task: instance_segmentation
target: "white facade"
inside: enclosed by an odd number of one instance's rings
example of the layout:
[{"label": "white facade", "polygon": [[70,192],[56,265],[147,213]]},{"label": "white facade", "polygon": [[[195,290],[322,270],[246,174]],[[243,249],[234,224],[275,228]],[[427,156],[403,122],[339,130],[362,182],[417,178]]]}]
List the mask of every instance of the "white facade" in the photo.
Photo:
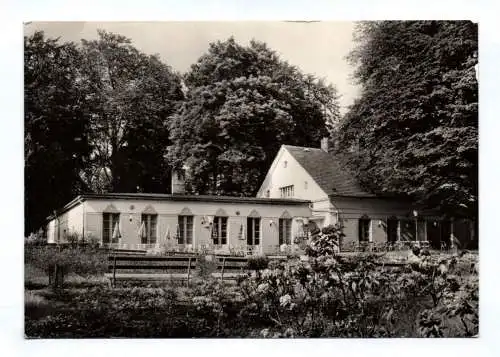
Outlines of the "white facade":
[{"label": "white facade", "polygon": [[258,192],[257,197],[281,198],[282,194],[280,189],[291,186],[293,186],[293,198],[302,199],[311,201],[312,214],[311,218],[320,228],[337,222],[337,211],[331,202],[327,194],[315,181],[286,148],[282,145]]},{"label": "white facade", "polygon": [[50,221],[47,226],[47,238],[49,243],[54,243],[67,241],[66,236],[70,234],[77,234],[82,235],[84,232],[84,211],[85,207],[83,203],[68,210]]},{"label": "white facade", "polygon": [[178,244],[175,237],[179,229],[179,216],[192,216],[192,240],[187,248],[198,248],[212,245],[211,229],[215,217],[223,217],[226,222],[226,243],[221,245],[221,249],[230,249],[247,250],[247,228],[248,218],[257,218],[260,243],[254,248],[263,253],[271,253],[279,249],[279,219],[291,219],[291,240],[302,232],[304,223],[310,218],[311,214],[308,201],[251,199],[211,197],[163,195],[166,199],[150,197],[142,200],[140,195],[129,195],[111,194],[109,195],[97,195],[94,199],[91,194],[75,202],[74,206],[50,221],[47,226],[48,242],[64,242],[66,234],[77,233],[81,236],[92,237],[103,243],[103,229],[104,215],[111,212],[118,215],[119,247],[127,249],[140,249],[153,248],[148,244],[142,244],[140,235],[142,215],[146,213],[154,215],[156,220],[155,241],[154,246],[169,244],[172,248],[181,247],[186,249],[186,244]]},{"label": "white facade", "polygon": [[[309,173],[293,155],[298,152],[302,155],[300,160],[307,166],[308,152],[312,152],[311,159],[317,161],[317,165],[329,165],[328,160],[335,160],[335,157],[322,156],[318,158],[318,149],[312,148],[288,147],[284,145],[280,149],[267,174],[258,192],[257,197],[264,197],[277,198],[292,194],[291,198],[310,200],[312,212],[310,220],[316,223],[319,228],[341,222],[345,236],[342,243],[347,248],[354,246],[362,241],[380,244],[398,241],[430,241],[433,246],[439,248],[439,243],[449,241],[449,222],[442,221],[430,212],[423,215],[414,216],[415,208],[413,202],[381,197],[364,193],[360,188],[350,185],[351,178],[347,172],[335,172],[342,169],[340,165],[334,165],[316,170],[321,175],[330,174],[332,183],[339,178],[348,184],[338,194],[335,186],[330,194],[324,191]],[[476,239],[472,231],[468,226],[461,229],[461,241],[466,242]],[[327,152],[327,141],[322,141],[322,152]],[[455,230],[452,222],[451,227],[454,234]],[[368,232],[366,238],[364,232]]]}]

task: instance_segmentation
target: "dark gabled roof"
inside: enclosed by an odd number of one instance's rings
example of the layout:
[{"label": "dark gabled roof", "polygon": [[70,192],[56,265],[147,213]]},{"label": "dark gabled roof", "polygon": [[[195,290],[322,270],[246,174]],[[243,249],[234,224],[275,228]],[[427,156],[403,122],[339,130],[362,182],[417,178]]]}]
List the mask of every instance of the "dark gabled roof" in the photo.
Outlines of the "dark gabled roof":
[{"label": "dark gabled roof", "polygon": [[314,180],[328,195],[352,197],[377,197],[374,194],[367,192],[362,189],[352,173],[341,164],[341,160],[332,153],[328,153],[319,148],[300,147],[288,145],[283,145],[298,162],[309,174]]}]

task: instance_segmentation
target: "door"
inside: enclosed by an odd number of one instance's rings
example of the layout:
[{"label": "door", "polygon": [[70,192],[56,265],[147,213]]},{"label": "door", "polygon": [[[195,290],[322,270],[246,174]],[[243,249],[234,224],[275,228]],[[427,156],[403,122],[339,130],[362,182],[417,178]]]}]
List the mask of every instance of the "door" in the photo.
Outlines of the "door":
[{"label": "door", "polygon": [[431,220],[427,221],[427,237],[431,248],[434,249],[440,249],[441,247],[441,225],[439,221],[435,220]]},{"label": "door", "polygon": [[450,246],[451,226],[451,221],[447,220],[441,222],[440,237],[440,244],[446,246],[444,247],[448,247]]},{"label": "door", "polygon": [[391,243],[397,242],[398,238],[398,220],[395,218],[389,218],[387,221],[387,241]]}]

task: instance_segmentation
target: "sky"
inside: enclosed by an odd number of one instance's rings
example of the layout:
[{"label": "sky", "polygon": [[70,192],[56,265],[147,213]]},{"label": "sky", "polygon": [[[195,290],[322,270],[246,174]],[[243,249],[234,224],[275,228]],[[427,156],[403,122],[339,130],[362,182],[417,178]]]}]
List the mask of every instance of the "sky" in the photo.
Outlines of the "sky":
[{"label": "sky", "polygon": [[317,22],[245,22],[241,21],[211,22],[171,22],[32,22],[25,25],[25,34],[29,35],[38,30],[43,30],[48,37],[60,37],[62,41],[70,41],[79,42],[81,38],[92,39],[97,37],[97,30],[102,29],[123,35],[131,39],[136,48],[148,54],[159,54],[162,60],[177,71],[184,72],[207,50],[210,42],[227,39],[232,35],[239,44],[246,45],[252,39],[264,42],[292,65],[299,67],[303,72],[314,74],[335,86],[340,94],[341,111],[345,112],[348,105],[352,103],[357,94],[357,87],[352,83],[351,76],[353,69],[344,58],[353,47],[352,36],[354,22],[325,21]]}]

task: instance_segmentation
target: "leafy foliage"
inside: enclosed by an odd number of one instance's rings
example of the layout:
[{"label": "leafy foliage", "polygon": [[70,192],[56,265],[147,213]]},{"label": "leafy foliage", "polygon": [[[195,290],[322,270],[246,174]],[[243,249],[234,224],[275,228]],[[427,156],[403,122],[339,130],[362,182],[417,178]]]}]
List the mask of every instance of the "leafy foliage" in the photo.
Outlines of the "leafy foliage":
[{"label": "leafy foliage", "polygon": [[443,337],[475,336],[478,330],[478,281],[475,256],[467,253],[453,256],[425,256],[397,269],[385,267],[380,263],[384,256],[374,255],[345,257],[328,253],[301,261],[275,262],[258,274],[242,278],[236,286],[229,286],[222,281],[205,277],[186,290],[184,295],[169,288],[129,288],[111,289],[99,287],[76,292],[68,291],[54,291],[43,299],[71,303],[71,309],[60,310],[38,319],[26,319],[26,330],[29,337],[242,337],[271,337],[275,338],[314,337]]},{"label": "leafy foliage", "polygon": [[73,43],[61,43],[56,39],[46,39],[41,31],[24,39],[25,123],[25,181],[26,233],[36,230],[44,223],[45,218],[79,194],[86,192],[167,192],[170,188],[170,170],[164,158],[169,141],[168,118],[175,111],[183,97],[180,76],[156,57],[144,54],[137,50],[128,38],[103,31],[99,31],[97,40],[85,41],[78,47]]},{"label": "leafy foliage", "polygon": [[477,63],[478,43],[477,24],[467,21],[383,21],[362,23],[357,30],[358,45],[350,55],[351,62],[357,66],[355,77],[362,87],[361,96],[353,105],[343,120],[336,135],[339,143],[338,147],[362,184],[371,191],[390,195],[411,196],[427,207],[440,209],[445,214],[477,216],[478,114],[478,86],[474,67]]},{"label": "leafy foliage", "polygon": [[43,271],[48,275],[50,280],[54,273],[56,265],[60,275],[55,276],[54,286],[59,287],[63,286],[64,280],[64,276],[73,273],[83,276],[98,275],[103,274],[107,269],[108,260],[106,252],[100,249],[96,243],[76,242],[72,244],[56,246],[52,245],[45,245],[41,246],[32,244],[26,245],[24,250],[25,256],[25,264],[29,264]]},{"label": "leafy foliage", "polygon": [[168,160],[174,165],[180,167],[185,165],[189,168],[187,177],[191,190],[200,193],[240,195],[253,195],[257,190],[265,174],[261,167],[269,167],[281,144],[317,145],[326,132],[325,123],[327,119],[334,120],[338,118],[338,105],[335,89],[309,75],[305,75],[296,68],[283,61],[263,43],[252,41],[248,47],[241,46],[232,39],[211,44],[207,53],[203,55],[185,76],[185,82],[187,89],[186,100],[178,112],[173,116],[170,127],[173,145],[169,147]]},{"label": "leafy foliage", "polygon": [[165,192],[169,185],[169,171],[163,159],[168,141],[168,118],[175,110],[183,98],[180,77],[175,73],[156,56],[149,56],[137,50],[126,37],[99,30],[99,39],[91,41],[82,40],[82,52],[84,59],[81,70],[81,79],[91,120],[90,135],[89,139],[92,146],[92,153],[85,167],[83,177],[93,191],[132,192]]},{"label": "leafy foliage", "polygon": [[38,229],[48,215],[55,209],[61,207],[85,189],[79,178],[79,174],[85,165],[84,161],[90,151],[87,139],[89,124],[89,117],[85,110],[85,99],[79,88],[78,70],[82,60],[80,53],[73,43],[60,43],[54,39],[47,39],[42,32],[37,32],[31,36],[24,38],[24,118],[25,186],[25,233],[32,232]]},{"label": "leafy foliage", "polygon": [[314,257],[323,256],[329,256],[334,255],[339,252],[339,248],[342,243],[342,239],[345,237],[342,226],[338,224],[325,227],[312,233],[311,241],[309,245],[307,245],[305,250],[307,255]]},{"label": "leafy foliage", "polygon": [[269,260],[266,256],[262,256],[256,255],[258,256],[250,256],[248,259],[248,269],[255,271],[259,271],[267,268],[269,264]]}]

